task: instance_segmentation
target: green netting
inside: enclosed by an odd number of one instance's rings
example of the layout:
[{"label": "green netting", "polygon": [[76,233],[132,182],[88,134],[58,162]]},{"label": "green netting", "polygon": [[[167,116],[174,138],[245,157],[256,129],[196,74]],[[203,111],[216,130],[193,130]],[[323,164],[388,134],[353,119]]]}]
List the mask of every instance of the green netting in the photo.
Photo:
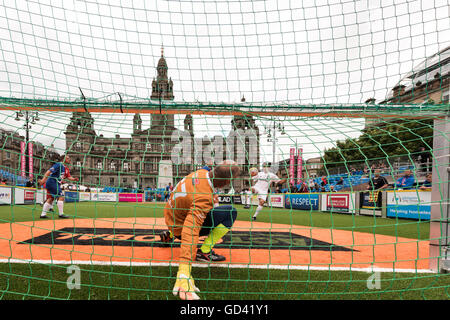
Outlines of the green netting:
[{"label": "green netting", "polygon": [[[177,299],[172,293],[181,272],[194,279],[201,299],[449,299],[448,252],[449,83],[448,4],[444,1],[317,1],[313,2],[239,1],[73,2],[29,2],[0,5],[0,218],[0,299]],[[62,170],[59,164],[62,153],[71,158],[66,165],[72,177],[53,184],[49,169]],[[65,202],[47,201],[47,194],[59,193],[60,184]],[[211,246],[222,261],[203,262]],[[276,176],[268,187],[261,186],[269,172]],[[180,239],[167,240],[169,228]],[[196,218],[196,229],[183,217]],[[249,173],[257,168],[259,183]],[[191,264],[191,273],[182,265]]]}]

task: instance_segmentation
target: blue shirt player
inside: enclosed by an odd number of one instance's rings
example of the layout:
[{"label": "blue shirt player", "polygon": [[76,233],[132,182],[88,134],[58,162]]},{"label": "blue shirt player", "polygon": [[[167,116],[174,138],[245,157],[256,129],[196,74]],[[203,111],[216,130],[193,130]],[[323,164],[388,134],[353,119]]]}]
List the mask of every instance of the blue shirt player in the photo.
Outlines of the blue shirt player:
[{"label": "blue shirt player", "polygon": [[42,179],[38,181],[40,185],[45,185],[47,192],[47,199],[43,206],[43,210],[41,214],[40,218],[48,218],[47,213],[53,205],[54,199],[57,199],[57,205],[59,213],[59,218],[69,218],[63,213],[64,203],[64,196],[62,192],[61,183],[62,179],[67,179],[73,181],[78,181],[78,178],[72,177],[67,166],[71,161],[70,157],[66,155],[62,155],[59,159],[59,162],[55,163],[44,175]]}]

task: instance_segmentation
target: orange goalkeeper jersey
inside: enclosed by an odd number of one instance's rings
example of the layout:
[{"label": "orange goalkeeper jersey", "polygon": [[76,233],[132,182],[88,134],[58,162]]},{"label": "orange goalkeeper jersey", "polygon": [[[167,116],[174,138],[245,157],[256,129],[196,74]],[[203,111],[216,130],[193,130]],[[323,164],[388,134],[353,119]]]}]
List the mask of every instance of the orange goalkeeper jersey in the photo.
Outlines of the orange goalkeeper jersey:
[{"label": "orange goalkeeper jersey", "polygon": [[181,237],[181,243],[180,262],[191,262],[195,260],[200,229],[201,229],[207,214],[213,207],[213,186],[209,176],[209,171],[201,169],[190,174],[184,178],[176,185],[167,202],[164,211],[165,220],[166,224],[175,236]]}]

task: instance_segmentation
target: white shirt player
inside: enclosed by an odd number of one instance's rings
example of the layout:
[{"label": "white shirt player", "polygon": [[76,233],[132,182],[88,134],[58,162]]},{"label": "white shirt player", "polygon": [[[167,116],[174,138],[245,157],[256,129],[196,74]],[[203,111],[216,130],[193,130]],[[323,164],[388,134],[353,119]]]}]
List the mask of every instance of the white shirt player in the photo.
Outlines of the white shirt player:
[{"label": "white shirt player", "polygon": [[258,194],[258,198],[262,199],[265,201],[267,197],[269,187],[272,182],[273,182],[277,183],[281,181],[278,176],[271,172],[259,172],[258,174],[252,177],[252,180],[257,182],[256,183],[252,188],[257,192],[254,192]]}]

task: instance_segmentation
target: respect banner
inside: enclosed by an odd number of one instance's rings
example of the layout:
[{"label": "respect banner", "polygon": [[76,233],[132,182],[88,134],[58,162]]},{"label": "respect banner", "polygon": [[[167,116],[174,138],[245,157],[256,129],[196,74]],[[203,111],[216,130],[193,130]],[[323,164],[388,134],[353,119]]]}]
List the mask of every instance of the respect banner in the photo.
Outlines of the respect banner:
[{"label": "respect banner", "polygon": [[285,194],[284,197],[285,208],[289,209],[308,210],[308,211],[315,210],[319,210],[319,202],[320,204],[319,194],[314,194],[306,193],[304,194]]}]

